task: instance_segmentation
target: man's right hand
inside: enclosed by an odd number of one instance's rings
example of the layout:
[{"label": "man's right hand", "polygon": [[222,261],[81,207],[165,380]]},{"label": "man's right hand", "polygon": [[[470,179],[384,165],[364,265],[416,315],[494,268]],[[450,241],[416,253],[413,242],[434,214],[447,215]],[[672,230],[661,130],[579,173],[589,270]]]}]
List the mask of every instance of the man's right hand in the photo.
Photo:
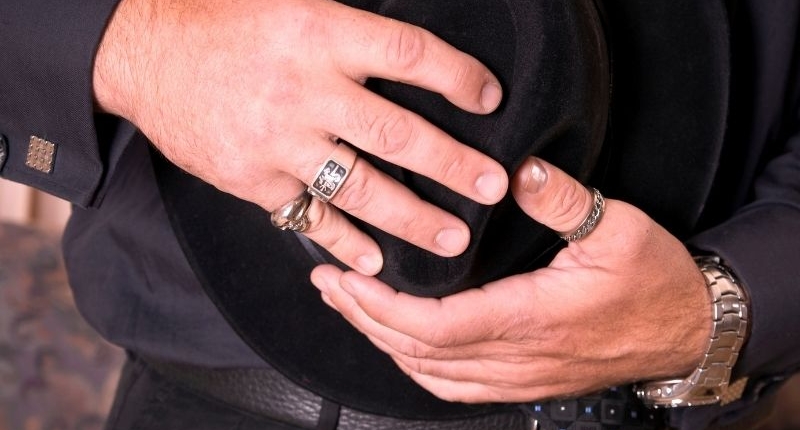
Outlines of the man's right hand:
[{"label": "man's right hand", "polygon": [[[487,114],[498,106],[502,93],[496,78],[483,65],[422,29],[327,0],[172,0],[123,0],[110,23],[97,54],[94,76],[95,97],[101,110],[124,117],[140,128],[163,154],[180,167],[224,191],[273,211],[297,196],[311,180],[341,138],[367,152],[428,177],[482,204],[499,202],[509,186],[507,174],[497,162],[456,141],[414,113],[397,106],[364,88],[363,84],[370,76],[395,80],[438,92],[458,107],[477,114]],[[347,221],[342,210],[411,243],[443,256],[459,255],[469,243],[469,230],[463,221],[426,202],[360,158],[338,194],[327,205],[316,201],[308,211],[312,226],[304,233],[350,266],[368,275],[378,273],[383,261],[377,244]]]}]

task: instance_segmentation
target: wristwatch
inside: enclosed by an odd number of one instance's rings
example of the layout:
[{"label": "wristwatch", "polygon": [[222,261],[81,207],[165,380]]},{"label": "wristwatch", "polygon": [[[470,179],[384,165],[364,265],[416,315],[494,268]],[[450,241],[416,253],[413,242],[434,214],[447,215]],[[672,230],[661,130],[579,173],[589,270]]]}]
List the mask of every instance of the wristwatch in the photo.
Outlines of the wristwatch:
[{"label": "wristwatch", "polygon": [[713,329],[706,353],[698,367],[685,379],[651,381],[635,386],[636,394],[646,405],[657,408],[703,405],[728,402],[739,399],[746,384],[746,377],[730,383],[731,372],[748,334],[749,322],[749,302],[745,291],[731,270],[722,263],[719,257],[713,256],[695,257],[695,261],[705,278],[709,293],[712,299]]}]

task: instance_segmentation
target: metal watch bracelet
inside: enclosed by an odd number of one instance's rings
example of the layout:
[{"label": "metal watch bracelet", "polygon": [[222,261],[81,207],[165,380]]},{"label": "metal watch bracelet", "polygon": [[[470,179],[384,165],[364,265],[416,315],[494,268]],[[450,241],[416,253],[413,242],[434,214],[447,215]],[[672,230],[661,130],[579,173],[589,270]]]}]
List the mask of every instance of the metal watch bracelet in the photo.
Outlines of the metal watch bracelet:
[{"label": "metal watch bracelet", "polygon": [[695,257],[695,262],[705,278],[707,287],[712,299],[713,329],[707,350],[699,366],[687,378],[646,382],[636,387],[636,394],[646,405],[654,407],[671,407],[705,405],[735,400],[739,398],[746,382],[745,377],[730,385],[731,373],[747,335],[749,320],[749,303],[744,289],[730,270],[722,264],[718,257]]}]

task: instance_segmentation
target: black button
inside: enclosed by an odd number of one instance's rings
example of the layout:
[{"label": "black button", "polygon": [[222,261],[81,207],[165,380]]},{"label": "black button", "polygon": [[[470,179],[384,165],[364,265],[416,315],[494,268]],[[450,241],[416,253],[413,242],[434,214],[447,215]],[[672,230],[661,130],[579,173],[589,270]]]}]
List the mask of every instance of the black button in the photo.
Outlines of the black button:
[{"label": "black button", "polygon": [[577,411],[578,405],[576,400],[566,400],[562,401],[553,401],[551,404],[551,408],[550,417],[556,421],[572,421],[576,420],[578,415]]},{"label": "black button", "polygon": [[7,158],[8,151],[8,147],[6,138],[1,133],[0,136],[0,168],[1,170]]},{"label": "black button", "polygon": [[601,400],[601,419],[603,424],[622,424],[625,417],[625,402],[616,400],[606,399]]}]

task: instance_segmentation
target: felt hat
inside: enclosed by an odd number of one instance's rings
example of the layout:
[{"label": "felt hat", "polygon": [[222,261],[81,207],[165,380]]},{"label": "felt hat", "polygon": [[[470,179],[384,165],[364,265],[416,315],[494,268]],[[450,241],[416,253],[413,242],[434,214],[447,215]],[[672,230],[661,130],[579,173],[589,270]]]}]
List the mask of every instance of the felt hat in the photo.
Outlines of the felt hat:
[{"label": "felt hat", "polygon": [[[349,0],[344,3],[425,27],[458,48],[475,56],[499,76],[506,96],[497,112],[483,117],[455,109],[442,96],[401,84],[372,79],[366,85],[389,99],[416,112],[458,139],[497,159],[511,174],[529,154],[539,155],[612,198],[620,198],[637,205],[679,237],[689,234],[698,219],[712,182],[724,134],[728,97],[729,59],[726,9],[721,1],[545,0],[533,2],[525,0]],[[230,196],[185,173],[157,154],[153,158],[159,186],[175,231],[192,267],[211,298],[242,338],[271,365],[302,386],[330,399],[359,410],[408,418],[453,418],[479,414],[502,406],[452,404],[434,398],[399,371],[392,361],[321,301],[318,291],[308,282],[308,273],[320,260],[333,261],[329,254],[300,240],[297,235],[275,229],[263,209]],[[556,234],[523,215],[510,196],[492,207],[471,202],[430,180],[366,154],[359,154],[429,201],[465,220],[472,230],[472,242],[463,256],[441,258],[354,220],[380,243],[386,263],[379,277],[399,290],[425,296],[443,296],[499,278],[544,266],[563,244]]]}]

